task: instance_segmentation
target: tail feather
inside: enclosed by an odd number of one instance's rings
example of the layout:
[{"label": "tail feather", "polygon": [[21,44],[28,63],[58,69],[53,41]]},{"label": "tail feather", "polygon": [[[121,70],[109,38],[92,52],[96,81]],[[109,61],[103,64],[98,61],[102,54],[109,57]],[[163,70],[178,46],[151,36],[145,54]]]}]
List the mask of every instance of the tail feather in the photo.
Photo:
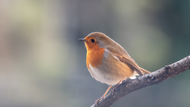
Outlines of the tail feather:
[{"label": "tail feather", "polygon": [[143,75],[151,73],[151,72],[148,71],[142,68],[139,69],[143,72]]}]

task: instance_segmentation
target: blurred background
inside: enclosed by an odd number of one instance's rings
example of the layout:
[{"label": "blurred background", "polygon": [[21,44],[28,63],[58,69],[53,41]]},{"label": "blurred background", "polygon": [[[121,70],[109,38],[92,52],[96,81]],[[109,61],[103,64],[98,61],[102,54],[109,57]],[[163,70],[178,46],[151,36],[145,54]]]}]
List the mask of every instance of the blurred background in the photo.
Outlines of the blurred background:
[{"label": "blurred background", "polygon": [[[92,32],[97,31],[103,32],[122,45],[140,66],[150,71],[154,71],[164,66],[175,62],[189,55],[190,53],[190,0],[102,0],[0,0],[0,107],[88,107],[92,105],[96,99],[102,96],[108,86],[97,81],[91,77],[87,69],[85,60],[86,54],[84,43],[77,41],[78,38],[83,37]],[[112,107],[190,107],[190,79],[189,77],[190,73],[187,71],[157,85],[152,86],[133,92],[116,102]]]}]

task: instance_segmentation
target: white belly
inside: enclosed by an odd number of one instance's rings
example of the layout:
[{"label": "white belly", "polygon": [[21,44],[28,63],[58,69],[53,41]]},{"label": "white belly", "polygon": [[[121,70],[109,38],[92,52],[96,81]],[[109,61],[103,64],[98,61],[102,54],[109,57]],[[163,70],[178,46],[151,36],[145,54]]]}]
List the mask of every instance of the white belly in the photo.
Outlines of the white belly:
[{"label": "white belly", "polygon": [[87,70],[89,70],[92,77],[96,79],[96,80],[101,82],[104,83],[109,84],[107,85],[112,85],[117,84],[120,80],[118,78],[114,78],[113,76],[106,74],[104,74],[96,68],[92,67],[89,63],[89,69]]}]

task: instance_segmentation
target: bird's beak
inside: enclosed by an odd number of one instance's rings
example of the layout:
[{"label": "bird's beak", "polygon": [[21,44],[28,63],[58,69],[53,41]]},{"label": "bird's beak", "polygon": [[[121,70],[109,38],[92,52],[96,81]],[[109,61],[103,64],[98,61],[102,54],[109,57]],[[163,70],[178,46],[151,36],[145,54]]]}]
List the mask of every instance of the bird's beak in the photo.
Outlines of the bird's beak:
[{"label": "bird's beak", "polygon": [[87,41],[83,38],[79,38],[78,40],[81,41],[85,42]]}]

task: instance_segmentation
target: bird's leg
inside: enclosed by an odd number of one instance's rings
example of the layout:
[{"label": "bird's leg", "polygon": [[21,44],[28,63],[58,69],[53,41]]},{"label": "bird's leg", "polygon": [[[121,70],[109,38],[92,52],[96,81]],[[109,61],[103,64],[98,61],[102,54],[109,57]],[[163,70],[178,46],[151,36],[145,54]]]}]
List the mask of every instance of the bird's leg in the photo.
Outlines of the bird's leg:
[{"label": "bird's leg", "polygon": [[111,91],[113,95],[115,89],[119,86],[120,83],[122,83],[122,80],[120,80],[113,88]]},{"label": "bird's leg", "polygon": [[97,103],[103,98],[104,98],[107,93],[110,89],[111,87],[114,89],[111,90],[113,95],[114,91],[119,85],[122,81],[121,79],[114,87],[111,86],[113,85],[110,85],[106,91],[103,95],[103,96],[96,100],[95,103]]},{"label": "bird's leg", "polygon": [[102,97],[101,97],[95,101],[96,103],[100,101],[101,99],[105,97],[105,96],[112,86],[111,84],[103,95]]}]

